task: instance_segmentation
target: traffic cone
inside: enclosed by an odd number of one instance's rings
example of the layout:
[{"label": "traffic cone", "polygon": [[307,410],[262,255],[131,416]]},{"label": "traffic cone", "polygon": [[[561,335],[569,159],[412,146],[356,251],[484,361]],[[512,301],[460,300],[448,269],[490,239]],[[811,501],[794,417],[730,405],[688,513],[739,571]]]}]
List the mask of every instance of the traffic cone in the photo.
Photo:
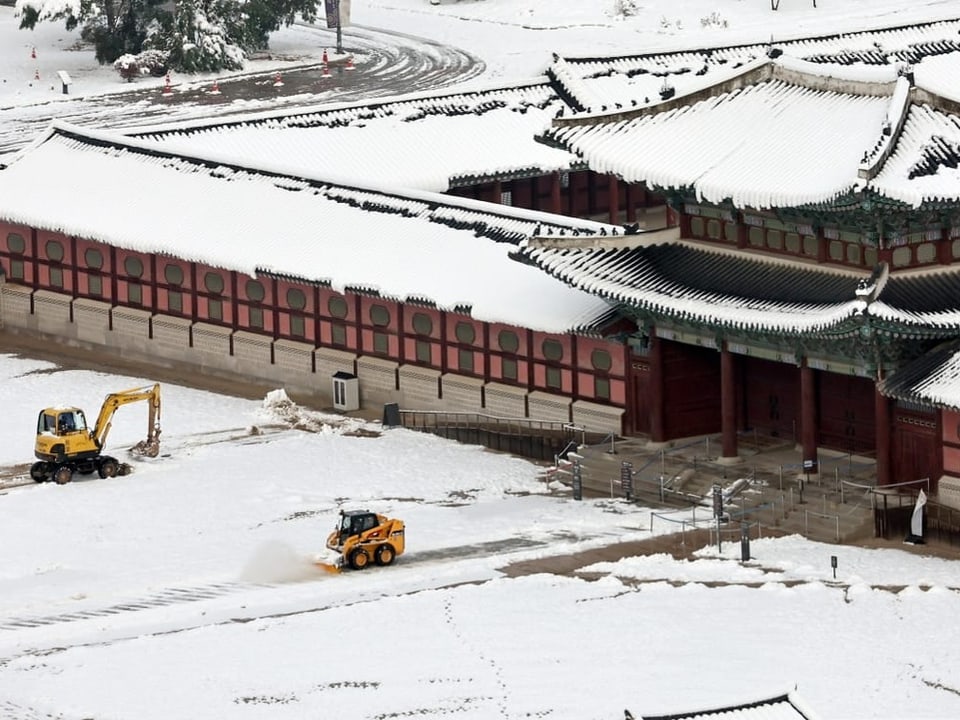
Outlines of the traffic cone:
[{"label": "traffic cone", "polygon": [[39,71],[37,68],[35,71],[34,79],[35,81],[39,81],[40,79]]},{"label": "traffic cone", "polygon": [[328,58],[327,51],[328,50],[324,49],[322,55],[322,62],[325,66],[328,62]]},{"label": "traffic cone", "polygon": [[273,85],[275,87],[280,87],[284,84],[281,77],[281,73],[277,72],[275,76],[274,82]]},{"label": "traffic cone", "polygon": [[169,72],[165,76],[165,83],[162,92],[163,96],[168,96],[172,95],[172,89],[171,80]]},{"label": "traffic cone", "polygon": [[220,91],[218,82],[215,78],[210,90],[209,89],[208,94],[212,94],[219,95]]},{"label": "traffic cone", "polygon": [[323,78],[327,78],[331,77],[331,74],[329,70],[329,66],[325,63],[324,62],[321,77]]},{"label": "traffic cone", "polygon": [[348,71],[354,70],[355,68],[352,58],[352,56],[348,56],[346,63],[345,69]]},{"label": "traffic cone", "polygon": [[31,53],[31,57],[32,59],[36,59],[37,58],[36,49],[37,48],[33,47]]}]

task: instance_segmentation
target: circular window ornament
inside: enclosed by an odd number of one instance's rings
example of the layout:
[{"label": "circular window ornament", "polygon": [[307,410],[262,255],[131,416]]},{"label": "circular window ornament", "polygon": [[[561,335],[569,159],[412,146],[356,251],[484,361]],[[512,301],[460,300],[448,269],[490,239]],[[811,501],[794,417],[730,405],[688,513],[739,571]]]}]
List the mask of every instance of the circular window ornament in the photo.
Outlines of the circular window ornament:
[{"label": "circular window ornament", "polygon": [[328,301],[328,310],[331,316],[340,319],[345,319],[348,314],[348,305],[346,299],[340,296],[332,296]]},{"label": "circular window ornament", "polygon": [[591,362],[594,369],[602,371],[609,371],[612,366],[612,359],[610,354],[607,350],[595,349],[591,355]]},{"label": "circular window ornament", "polygon": [[139,258],[133,257],[127,257],[124,262],[124,268],[127,275],[129,276],[138,278],[142,276],[144,267],[142,262]]},{"label": "circular window ornament", "polygon": [[430,316],[424,313],[415,313],[412,319],[412,323],[415,333],[422,335],[431,335],[433,330],[433,322]]},{"label": "circular window ornament", "polygon": [[248,280],[245,287],[247,298],[256,302],[262,302],[265,297],[265,288],[261,282],[254,280]]},{"label": "circular window ornament", "polygon": [[207,291],[214,294],[219,294],[223,292],[224,286],[224,280],[220,274],[213,272],[207,272],[204,277],[204,285]]},{"label": "circular window ornament", "polygon": [[455,328],[455,334],[458,342],[465,344],[473,344],[475,340],[476,334],[475,329],[472,324],[465,322],[458,322]]},{"label": "circular window ornament", "polygon": [[181,285],[184,279],[183,269],[178,265],[171,263],[166,265],[164,272],[165,279],[169,285]]},{"label": "circular window ornament", "polygon": [[22,235],[18,233],[9,233],[7,237],[7,245],[10,252],[18,254],[23,254],[25,250],[25,241]]},{"label": "circular window ornament", "polygon": [[389,325],[390,321],[390,314],[386,307],[382,305],[372,305],[369,312],[370,319],[373,324],[381,327]]},{"label": "circular window ornament", "polygon": [[561,343],[555,340],[549,339],[543,341],[541,348],[544,357],[548,360],[557,362],[563,359],[563,347]]},{"label": "circular window ornament", "polygon": [[519,338],[516,332],[508,330],[501,330],[498,335],[498,341],[500,349],[505,352],[516,353],[519,348]]},{"label": "circular window ornament", "polygon": [[64,254],[64,249],[62,243],[56,240],[48,240],[45,246],[46,255],[49,259],[55,262],[59,262],[63,260]]},{"label": "circular window ornament", "polygon": [[306,296],[302,289],[296,288],[290,288],[287,292],[286,297],[288,305],[291,309],[298,310],[303,310],[306,306]]},{"label": "circular window ornament", "polygon": [[103,255],[100,250],[93,248],[88,248],[84,254],[84,258],[87,268],[100,270],[103,265]]}]

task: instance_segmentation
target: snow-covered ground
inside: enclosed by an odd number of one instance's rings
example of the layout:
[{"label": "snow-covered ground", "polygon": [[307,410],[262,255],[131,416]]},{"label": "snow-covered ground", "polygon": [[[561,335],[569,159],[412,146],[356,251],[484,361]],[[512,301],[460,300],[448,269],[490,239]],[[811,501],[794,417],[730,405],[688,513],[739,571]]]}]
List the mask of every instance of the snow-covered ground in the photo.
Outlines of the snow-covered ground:
[{"label": "snow-covered ground", "polygon": [[[158,459],[137,461],[135,474],[110,480],[81,478],[69,485],[24,485],[0,491],[0,717],[139,720],[182,718],[529,718],[589,720],[662,713],[748,701],[795,689],[824,718],[960,718],[960,644],[952,620],[960,611],[958,565],[897,551],[821,545],[796,538],[754,540],[751,564],[739,563],[739,545],[704,549],[692,563],[657,555],[592,566],[587,577],[539,574],[510,580],[500,571],[507,563],[650,537],[650,510],[616,501],[574,501],[560,488],[546,486],[526,461],[399,430],[359,432],[357,422],[298,414],[308,429],[293,429],[277,402],[252,402],[164,384],[163,451]],[[487,64],[486,84],[535,75],[548,64],[551,54],[602,55],[847,31],[960,14],[957,1],[847,0],[782,0],[775,14],[766,0],[646,0],[638,16],[624,19],[613,12],[613,0],[442,0],[353,0],[354,23],[432,38],[472,51]],[[130,89],[59,24],[43,24],[32,32],[16,30],[12,9],[0,6],[0,107],[59,99],[55,69],[71,72],[74,95]],[[59,368],[38,361],[0,355],[0,467],[30,463],[37,410],[42,406],[76,402],[93,414],[106,393],[150,381]],[[368,508],[405,519],[408,550],[394,566],[328,576],[312,564],[340,508]],[[119,411],[109,445],[125,448],[144,436],[145,409],[133,404]],[[318,58],[323,48],[306,44],[314,36],[294,28],[279,32],[272,42],[277,54]],[[830,556],[839,560],[834,582]]]},{"label": "snow-covered ground", "polygon": [[[470,51],[486,64],[487,72],[472,84],[487,85],[537,76],[549,65],[553,52],[566,56],[602,56],[785,39],[811,35],[845,32],[960,16],[960,4],[955,0],[818,0],[814,9],[811,0],[780,0],[777,12],[771,11],[770,0],[478,0],[441,0],[436,6],[428,0],[353,0],[351,20],[360,29],[374,28],[426,38]],[[98,66],[91,48],[79,42],[79,31],[67,31],[60,22],[39,23],[33,31],[18,30],[13,8],[0,5],[0,107],[60,99],[61,85],[55,71],[64,69],[72,76],[71,96],[132,89],[110,66]],[[250,61],[246,71],[266,71],[306,62],[318,62],[325,50],[332,51],[333,35],[320,43],[316,34],[295,26],[282,29],[271,37],[272,58]],[[160,86],[164,79],[143,77],[135,87]],[[636,14],[625,15],[617,9],[623,6],[635,6]],[[349,51],[351,29],[345,27],[343,45]],[[195,79],[208,83],[212,75]]]},{"label": "snow-covered ground", "polygon": [[[541,558],[651,536],[650,510],[615,500],[574,501],[562,487],[545,485],[531,462],[427,436],[289,406],[274,392],[262,401],[243,400],[166,384],[163,388],[163,448],[158,459],[133,460],[123,451],[146,435],[146,408],[136,403],[119,409],[108,445],[135,466],[134,474],[111,479],[79,476],[74,483],[8,486],[0,497],[0,717],[141,720],[179,718],[501,718],[614,719],[630,707],[636,716],[753,700],[793,689],[824,718],[948,718],[960,716],[960,645],[951,620],[960,610],[957,564],[898,551],[822,545],[795,538],[753,540],[751,563],[741,563],[738,543],[704,549],[689,563],[658,554],[587,566],[584,576],[531,575],[510,580],[500,570],[512,561]],[[0,355],[0,468],[30,462],[36,414],[42,405],[79,404],[92,417],[106,393],[147,383],[149,379],[61,369],[44,362]],[[406,520],[407,550],[392,567],[329,575],[314,565],[340,508],[367,508]],[[653,532],[668,532],[671,526],[657,521]],[[839,558],[834,581],[831,554]]]}]

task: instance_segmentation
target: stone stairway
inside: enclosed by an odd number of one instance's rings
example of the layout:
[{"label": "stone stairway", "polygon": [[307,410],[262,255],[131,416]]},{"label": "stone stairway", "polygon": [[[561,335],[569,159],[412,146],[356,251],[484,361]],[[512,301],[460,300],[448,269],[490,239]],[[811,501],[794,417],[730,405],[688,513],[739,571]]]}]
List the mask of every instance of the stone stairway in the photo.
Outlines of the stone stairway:
[{"label": "stone stairway", "polygon": [[869,461],[843,466],[843,475],[839,472],[804,477],[800,471],[800,454],[791,443],[780,441],[767,443],[757,442],[742,450],[742,462],[721,465],[716,462],[719,438],[705,437],[670,446],[656,446],[640,438],[618,440],[614,446],[580,446],[552,476],[571,486],[573,461],[578,461],[581,469],[583,497],[628,499],[622,480],[624,463],[630,463],[632,485],[629,501],[655,508],[688,508],[695,505],[704,509],[704,522],[708,521],[712,513],[714,485],[720,485],[724,498],[724,511],[728,519],[721,534],[739,537],[741,521],[760,525],[787,534],[800,534],[811,539],[833,543],[851,542],[873,536],[873,514],[866,493],[848,490],[843,493],[841,479],[853,479],[863,484],[872,484],[872,467]]}]

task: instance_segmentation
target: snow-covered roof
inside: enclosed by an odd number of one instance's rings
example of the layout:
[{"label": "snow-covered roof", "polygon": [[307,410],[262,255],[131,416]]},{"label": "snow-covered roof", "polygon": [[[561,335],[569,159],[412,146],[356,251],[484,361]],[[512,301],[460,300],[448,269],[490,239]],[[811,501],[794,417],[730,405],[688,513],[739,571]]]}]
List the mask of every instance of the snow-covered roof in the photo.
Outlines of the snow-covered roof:
[{"label": "snow-covered roof", "polygon": [[688,241],[650,242],[639,236],[633,247],[609,248],[560,247],[531,238],[522,245],[523,255],[546,272],[578,288],[657,316],[744,332],[770,333],[791,336],[861,332],[860,327],[870,325],[875,332],[920,338],[954,337],[960,329],[960,266],[947,265],[929,269],[892,273],[883,262],[870,272],[839,268],[719,246],[708,246]]},{"label": "snow-covered roof", "polygon": [[925,354],[893,373],[880,384],[880,391],[886,396],[916,403],[956,409],[960,409],[960,343],[954,341],[938,347]]},{"label": "snow-covered roof", "polygon": [[935,63],[937,69],[922,73],[925,82],[937,82],[935,74],[947,81],[956,77],[960,63],[960,19],[940,22],[914,24],[896,28],[791,40],[772,38],[769,43],[600,58],[596,57],[557,57],[547,73],[569,94],[572,105],[579,109],[630,107],[633,102],[656,99],[665,82],[679,94],[704,83],[713,84],[721,81],[725,75],[770,55],[782,55],[828,66],[844,67],[850,72],[863,74],[870,71],[868,66],[893,66],[906,63],[920,71],[928,62]]},{"label": "snow-covered roof", "polygon": [[580,119],[568,123],[558,119],[545,138],[580,154],[592,170],[615,174],[626,180],[671,189],[693,189],[698,198],[718,204],[730,199],[736,206],[757,208],[786,207],[827,202],[858,187],[860,162],[878,144],[897,83],[888,82],[888,95],[843,93],[834,89],[818,90],[816,78],[800,85],[796,69],[788,69],[790,80],[782,79],[784,71],[770,63],[766,74],[756,74],[757,82],[746,82],[728,90],[682,98],[663,111],[636,111],[621,120],[616,114],[607,121]]},{"label": "snow-covered roof", "polygon": [[528,265],[510,258],[518,242],[536,233],[575,235],[612,234],[621,230],[609,225],[424,192],[399,192],[368,186],[335,184],[316,177],[286,175],[267,169],[228,165],[207,157],[174,154],[145,141],[54,124],[46,135],[20,153],[0,175],[0,220],[105,242],[121,248],[160,253],[256,275],[265,271],[328,284],[336,289],[363,288],[386,297],[434,302],[440,309],[466,309],[474,318],[556,333],[591,328],[608,317],[610,309],[605,300],[571,288]]},{"label": "snow-covered roof", "polygon": [[793,691],[782,695],[760,699],[735,705],[660,715],[644,714],[641,720],[705,720],[716,717],[725,720],[813,720],[817,717],[802,699]]},{"label": "snow-covered roof", "polygon": [[523,248],[524,255],[548,273],[579,288],[617,302],[680,321],[714,325],[741,331],[770,332],[792,335],[818,333],[833,329],[865,312],[869,298],[859,291],[869,275],[850,271],[838,271],[808,264],[685,243],[642,244],[631,248],[567,250],[540,248],[532,241]]},{"label": "snow-covered roof", "polygon": [[288,173],[318,172],[342,182],[367,182],[377,177],[393,186],[443,192],[454,186],[488,179],[547,174],[572,168],[579,161],[572,153],[535,142],[535,136],[543,131],[564,104],[545,79],[472,92],[420,94],[371,102],[322,106],[176,124],[131,132],[172,151],[190,153],[197,151],[230,162],[260,164],[266,161]]},{"label": "snow-covered roof", "polygon": [[544,136],[545,141],[578,153],[593,170],[617,175],[626,180],[695,194],[698,199],[717,204],[728,202],[743,208],[794,207],[829,203],[844,195],[864,189],[916,207],[926,202],[960,200],[960,124],[959,103],[930,89],[910,84],[915,76],[907,65],[846,68],[783,57],[750,62],[717,83],[630,107],[557,118]]}]

